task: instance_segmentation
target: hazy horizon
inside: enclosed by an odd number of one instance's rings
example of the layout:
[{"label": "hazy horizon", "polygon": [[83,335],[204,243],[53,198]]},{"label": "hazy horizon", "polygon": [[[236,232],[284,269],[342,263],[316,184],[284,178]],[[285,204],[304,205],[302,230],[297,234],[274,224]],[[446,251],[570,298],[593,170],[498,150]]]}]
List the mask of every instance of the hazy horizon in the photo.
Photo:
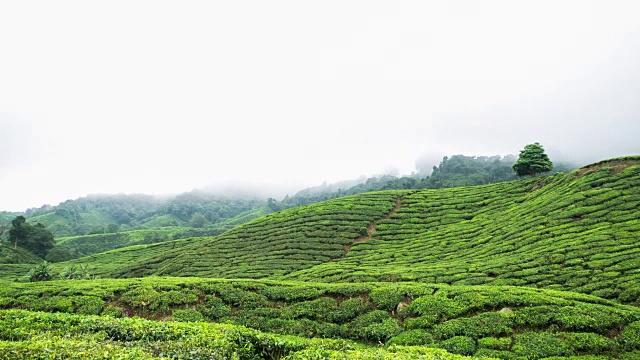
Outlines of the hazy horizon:
[{"label": "hazy horizon", "polygon": [[441,159],[445,155],[516,155],[527,144],[540,141],[553,161],[571,161],[584,164],[612,157],[640,154],[640,21],[640,2],[577,1],[521,3],[505,1],[402,2],[360,1],[309,3],[290,1],[227,3],[192,2],[176,4],[146,1],[114,2],[99,4],[75,1],[0,4],[0,58],[0,154],[0,210],[18,211],[98,193],[176,194],[221,183],[295,189],[388,172],[411,174],[419,158]]}]

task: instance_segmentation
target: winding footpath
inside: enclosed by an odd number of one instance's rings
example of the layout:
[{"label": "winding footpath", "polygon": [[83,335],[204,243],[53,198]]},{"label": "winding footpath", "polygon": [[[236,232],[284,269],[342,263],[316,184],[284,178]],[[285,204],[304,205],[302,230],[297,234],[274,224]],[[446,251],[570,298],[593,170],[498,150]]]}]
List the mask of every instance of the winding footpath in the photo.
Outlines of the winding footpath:
[{"label": "winding footpath", "polygon": [[342,259],[346,257],[352,246],[359,243],[365,242],[371,239],[373,235],[376,231],[376,222],[380,220],[385,220],[390,219],[392,215],[396,213],[402,206],[402,198],[397,198],[395,201],[396,204],[394,208],[382,218],[374,220],[367,226],[367,235],[356,239],[350,244],[344,246],[344,253],[340,258]]}]

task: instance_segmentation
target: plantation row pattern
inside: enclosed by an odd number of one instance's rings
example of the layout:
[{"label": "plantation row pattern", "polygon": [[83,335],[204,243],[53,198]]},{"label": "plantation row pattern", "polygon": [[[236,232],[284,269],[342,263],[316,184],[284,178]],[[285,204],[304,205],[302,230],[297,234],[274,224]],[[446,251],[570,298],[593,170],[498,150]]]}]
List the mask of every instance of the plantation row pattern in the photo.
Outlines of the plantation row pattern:
[{"label": "plantation row pattern", "polygon": [[[555,356],[589,355],[601,358],[633,358],[640,355],[640,309],[588,295],[550,290],[501,286],[457,286],[402,283],[314,284],[270,281],[234,280],[216,280],[193,278],[147,278],[139,279],[76,281],[60,281],[31,284],[3,283],[0,298],[0,308],[107,316],[113,318],[137,316],[158,320],[174,320],[192,323],[218,322],[245,326],[266,332],[297,336],[355,340],[365,344],[385,343],[387,351],[395,346],[417,346],[424,349],[439,348],[455,354],[511,359],[537,359]],[[111,323],[91,329],[105,331],[109,341],[160,341],[171,340],[159,334],[172,328],[186,330],[180,325],[127,322],[116,324],[115,320],[75,320],[78,327],[94,321]],[[14,319],[0,316],[3,321],[0,339],[7,341],[35,341],[31,333],[15,330]],[[121,324],[139,324],[128,330],[120,330]],[[335,342],[343,347],[357,349],[355,344]],[[156,350],[167,353],[161,342]],[[150,343],[143,346],[148,353]]]},{"label": "plantation row pattern", "polygon": [[423,191],[405,195],[401,207],[390,219],[377,221],[376,231],[370,241],[354,245],[346,258],[338,262],[322,264],[286,275],[284,279],[315,281],[418,281],[465,285],[485,284],[502,285],[520,285],[582,292],[637,305],[640,292],[640,249],[637,245],[640,226],[640,168],[632,165],[617,171],[605,166],[597,169],[528,180],[483,186]]}]

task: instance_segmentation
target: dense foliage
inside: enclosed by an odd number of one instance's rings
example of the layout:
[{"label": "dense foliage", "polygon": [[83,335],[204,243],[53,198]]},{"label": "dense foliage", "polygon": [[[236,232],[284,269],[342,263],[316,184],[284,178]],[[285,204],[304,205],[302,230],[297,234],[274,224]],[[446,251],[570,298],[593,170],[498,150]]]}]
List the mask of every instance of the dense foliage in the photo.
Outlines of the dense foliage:
[{"label": "dense foliage", "polygon": [[45,261],[42,263],[37,265],[30,270],[26,275],[28,279],[32,282],[52,280],[53,278],[53,271],[49,263]]},{"label": "dense foliage", "polygon": [[539,143],[535,143],[524,146],[526,147],[521,151],[518,159],[512,168],[516,173],[516,175],[521,176],[529,175],[534,178],[539,173],[548,172],[553,169],[553,165],[548,156],[544,152],[543,148]]},{"label": "dense foliage", "polygon": [[27,223],[24,216],[17,216],[11,223],[11,228],[9,231],[8,241],[13,244],[15,251],[18,245],[19,246],[32,252],[38,256],[43,257],[47,254],[50,249],[54,247],[55,243],[52,232],[48,231],[43,224],[37,223],[33,224]]},{"label": "dense foliage", "polygon": [[[275,350],[280,342],[277,356],[291,355],[296,351],[303,351],[294,358],[307,358],[320,348],[341,359],[349,355],[365,358],[410,346],[419,347],[405,350],[415,354],[429,353],[429,348],[442,348],[452,353],[512,359],[535,359],[551,356],[591,355],[607,358],[631,356],[640,346],[640,310],[591,296],[574,293],[512,287],[464,286],[366,283],[352,284],[286,283],[270,281],[228,281],[192,278],[150,278],[146,279],[87,281],[59,281],[26,285],[5,283],[0,290],[0,308],[84,314],[110,317],[50,315],[15,311],[0,311],[0,339],[6,341],[25,341],[22,346],[32,348],[43,339],[40,332],[53,331],[47,335],[57,336],[56,330],[68,325],[67,335],[101,335],[95,343],[118,346],[130,341],[130,347],[155,356],[161,351],[195,351],[195,358],[205,358],[211,346],[197,332],[217,337],[216,332],[236,331],[234,339],[262,335],[270,346],[259,351]],[[310,341],[298,338],[282,338],[228,325],[203,324],[199,321],[227,323],[285,335],[356,340],[369,346],[385,342],[389,349],[368,350],[354,343],[337,340]],[[136,319],[113,319],[131,316],[180,321],[188,324],[158,323]],[[228,344],[231,352],[240,354],[243,348]],[[164,343],[179,339],[183,340],[171,345]],[[2,343],[10,349],[19,345]],[[251,340],[252,347],[259,345]]]}]

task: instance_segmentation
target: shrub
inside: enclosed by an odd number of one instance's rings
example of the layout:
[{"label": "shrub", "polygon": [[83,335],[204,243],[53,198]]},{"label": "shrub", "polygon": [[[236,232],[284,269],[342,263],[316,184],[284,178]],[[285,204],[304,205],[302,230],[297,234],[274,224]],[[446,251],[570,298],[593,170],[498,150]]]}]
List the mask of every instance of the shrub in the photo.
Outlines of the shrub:
[{"label": "shrub", "polygon": [[268,306],[268,299],[263,295],[227,285],[216,290],[222,300],[227,304],[240,307],[246,309],[250,309]]},{"label": "shrub", "polygon": [[497,350],[508,350],[511,345],[511,338],[503,338],[487,337],[478,340],[478,348],[483,348]]},{"label": "shrub", "polygon": [[38,264],[29,271],[26,276],[28,277],[30,282],[45,281],[53,279],[53,273],[52,269],[50,265],[46,260],[42,264]]},{"label": "shrub", "polygon": [[337,323],[342,323],[350,321],[354,319],[358,316],[368,312],[372,310],[371,304],[364,301],[363,299],[358,297],[359,298],[350,299],[343,301],[339,304],[338,308],[331,312],[328,317],[329,321]]},{"label": "shrub", "polygon": [[60,278],[64,280],[81,279],[90,279],[91,277],[86,266],[82,264],[78,265],[74,265],[70,267],[65,267],[60,274]]},{"label": "shrub", "polygon": [[423,296],[413,301],[408,308],[410,312],[423,316],[435,317],[437,319],[446,319],[466,311],[463,305],[453,300],[446,297],[437,295],[433,296],[427,295],[429,296]]},{"label": "shrub", "polygon": [[426,316],[421,316],[413,318],[409,318],[404,321],[405,328],[410,329],[432,329],[433,325],[437,323],[438,319],[436,315],[424,315]]},{"label": "shrub", "polygon": [[452,353],[462,355],[471,355],[475,352],[476,346],[475,341],[471,338],[463,336],[457,336],[441,342],[441,346],[449,352]]},{"label": "shrub", "polygon": [[323,291],[316,288],[310,287],[290,287],[278,286],[276,287],[268,287],[262,291],[269,299],[276,300],[284,300],[288,302],[304,300],[310,300],[315,299],[323,294]]},{"label": "shrub", "polygon": [[521,326],[532,327],[538,327],[545,326],[549,324],[555,313],[555,308],[551,306],[532,306],[516,311],[514,314],[514,323]]},{"label": "shrub", "polygon": [[556,356],[564,356],[571,355],[572,352],[569,346],[555,335],[547,332],[539,332],[541,333],[530,332],[516,335],[514,344],[512,347],[512,351],[516,354],[528,358],[536,358],[534,359]]},{"label": "shrub", "polygon": [[103,308],[102,315],[109,316],[117,318],[119,318],[123,317],[124,313],[123,309],[119,307],[111,305],[107,305],[104,309]]},{"label": "shrub", "polygon": [[93,296],[77,296],[72,298],[75,305],[75,312],[79,314],[92,315],[97,315],[101,313],[105,303],[101,298]]},{"label": "shrub", "polygon": [[210,320],[218,320],[223,317],[228,316],[231,312],[231,308],[227,305],[219,298],[208,294],[205,298],[205,304],[198,307],[198,309],[204,316]]},{"label": "shrub", "polygon": [[177,321],[188,322],[195,322],[204,321],[204,317],[203,316],[199,311],[191,309],[187,309],[183,310],[174,310],[172,315],[173,319]]},{"label": "shrub", "polygon": [[498,312],[492,312],[488,313],[483,313],[470,318],[463,318],[453,319],[436,326],[433,333],[440,339],[450,338],[459,335],[463,335],[477,339],[488,336],[507,335],[512,333],[511,323],[511,319],[502,313]]},{"label": "shrub", "polygon": [[636,350],[636,351],[627,352],[622,354],[620,354],[619,359],[622,360],[635,360],[640,359],[640,350]]},{"label": "shrub", "polygon": [[377,310],[360,316],[346,326],[349,330],[353,338],[371,341],[384,342],[394,336],[399,334],[401,330],[395,319],[391,318],[386,311]]},{"label": "shrub", "polygon": [[189,289],[181,289],[179,290],[171,290],[167,292],[162,293],[160,300],[164,305],[168,306],[172,306],[190,304],[197,302],[199,292],[195,290]]},{"label": "shrub", "polygon": [[400,289],[396,287],[383,287],[372,290],[370,294],[371,299],[374,303],[378,309],[384,309],[388,311],[395,311],[397,306],[399,302],[403,300],[405,296],[404,292]]},{"label": "shrub", "polygon": [[590,333],[561,333],[560,336],[565,342],[575,352],[601,353],[611,350],[614,346],[614,342],[608,338],[598,334]]},{"label": "shrub", "polygon": [[328,318],[331,313],[335,312],[337,305],[336,300],[327,297],[323,297],[315,300],[296,303],[282,310],[282,317],[290,319],[305,318],[316,320],[323,320]]},{"label": "shrub", "polygon": [[512,352],[504,350],[496,350],[484,348],[480,348],[475,352],[474,357],[480,359],[486,358],[506,360],[524,360],[522,357],[517,355]]},{"label": "shrub", "polygon": [[620,336],[618,342],[622,347],[628,351],[638,349],[640,349],[640,320],[630,324],[626,326],[626,327]]},{"label": "shrub", "polygon": [[618,300],[623,303],[634,304],[638,304],[640,300],[640,286],[631,286],[625,290],[618,296]]},{"label": "shrub", "polygon": [[121,298],[121,301],[133,308],[142,309],[146,309],[153,310],[159,307],[160,303],[159,301],[161,297],[160,293],[159,293],[151,287],[147,286],[148,287],[136,287],[124,293]]},{"label": "shrub", "polygon": [[406,331],[388,340],[386,344],[388,346],[395,345],[412,346],[416,346],[430,344],[434,343],[433,335],[426,331],[419,329]]}]

